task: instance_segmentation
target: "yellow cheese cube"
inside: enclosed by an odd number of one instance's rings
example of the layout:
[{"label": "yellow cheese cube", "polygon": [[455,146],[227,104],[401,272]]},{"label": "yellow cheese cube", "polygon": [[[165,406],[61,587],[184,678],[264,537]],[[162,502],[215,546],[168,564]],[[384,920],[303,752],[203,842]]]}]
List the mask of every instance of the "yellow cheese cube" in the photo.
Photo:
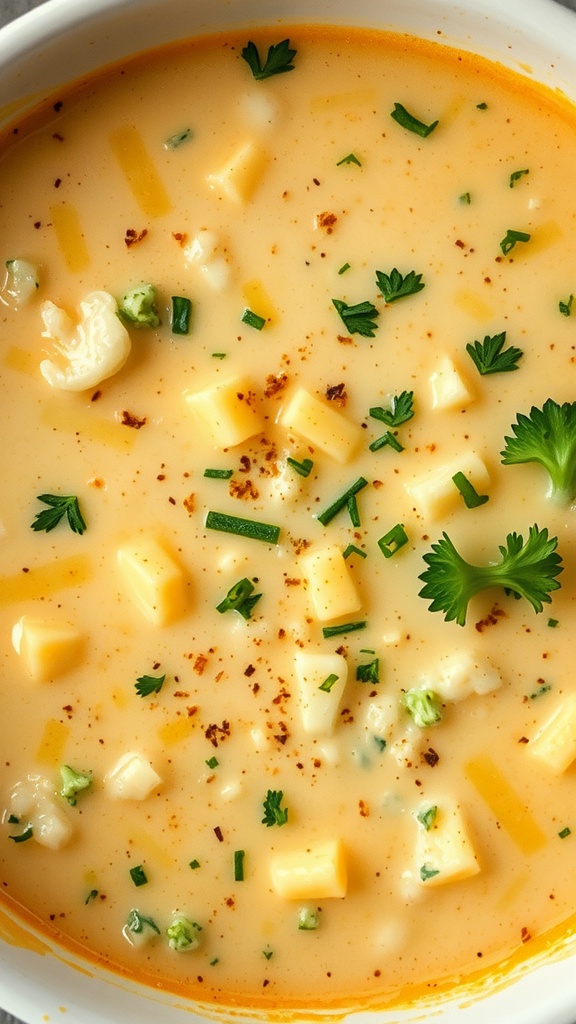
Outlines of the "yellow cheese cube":
[{"label": "yellow cheese cube", "polygon": [[[347,682],[348,668],[345,658],[338,654],[310,653],[298,651],[295,656],[295,669],[299,690],[299,706],[304,731],[315,736],[327,736],[333,733],[337,719],[341,698]],[[321,689],[323,683],[330,678],[331,683],[328,689]]]},{"label": "yellow cheese cube", "polygon": [[467,407],[472,400],[472,396],[463,378],[450,357],[445,354],[439,361],[435,370],[430,377],[430,384],[432,392],[432,405],[433,409],[445,410]]},{"label": "yellow cheese cube", "polygon": [[207,182],[211,188],[221,192],[237,204],[244,204],[251,198],[262,174],[265,164],[265,153],[251,141],[247,141],[240,146],[225,165],[217,171],[207,176]]},{"label": "yellow cheese cube", "polygon": [[82,637],[75,628],[65,623],[50,622],[30,616],[24,615],[14,626],[12,632],[12,641],[14,648],[19,655],[28,673],[35,681],[43,682],[60,676],[71,668],[77,659],[82,643]]},{"label": "yellow cheese cube", "polygon": [[129,540],[118,549],[118,559],[121,575],[129,595],[141,612],[155,625],[162,626],[173,621],[183,613],[187,604],[187,580],[182,567],[155,537],[143,536]]},{"label": "yellow cheese cube", "polygon": [[424,886],[429,887],[463,880],[478,873],[480,869],[466,827],[462,813],[457,805],[449,806],[438,806],[434,819],[427,830],[423,824],[419,824],[415,855],[418,881]]},{"label": "yellow cheese cube", "polygon": [[219,448],[226,449],[242,443],[263,430],[263,421],[256,407],[255,394],[246,378],[235,378],[230,380],[209,386],[197,392],[187,392],[185,396],[186,402],[196,424],[210,443]]},{"label": "yellow cheese cube", "polygon": [[341,549],[335,544],[308,552],[301,560],[302,570],[308,582],[310,594],[316,617],[322,622],[357,612],[361,607],[361,602]]},{"label": "yellow cheese cube", "polygon": [[270,862],[272,885],[277,895],[284,899],[295,900],[341,898],[346,895],[347,885],[347,867],[344,847],[339,839],[330,839],[325,841],[312,843],[298,850],[274,855]]},{"label": "yellow cheese cube", "polygon": [[278,421],[284,428],[297,434],[341,464],[345,464],[350,460],[361,443],[362,429],[333,408],[303,388],[299,388],[293,395],[282,410]]},{"label": "yellow cheese cube", "polygon": [[479,494],[485,492],[490,482],[488,471],[482,459],[474,452],[470,451],[449,462],[436,467],[405,483],[405,489],[416,504],[418,510],[425,519],[436,520],[447,514],[463,500],[453,480],[453,476],[460,472],[470,481]]},{"label": "yellow cheese cube", "polygon": [[128,800],[144,800],[156,789],[162,785],[162,779],[148,761],[139,753],[130,751],[121,756],[117,763],[104,777],[104,785],[109,796],[115,799]]},{"label": "yellow cheese cube", "polygon": [[565,696],[550,718],[544,724],[527,748],[529,753],[548,768],[553,774],[558,775],[564,772],[576,758],[576,693],[572,693]]}]

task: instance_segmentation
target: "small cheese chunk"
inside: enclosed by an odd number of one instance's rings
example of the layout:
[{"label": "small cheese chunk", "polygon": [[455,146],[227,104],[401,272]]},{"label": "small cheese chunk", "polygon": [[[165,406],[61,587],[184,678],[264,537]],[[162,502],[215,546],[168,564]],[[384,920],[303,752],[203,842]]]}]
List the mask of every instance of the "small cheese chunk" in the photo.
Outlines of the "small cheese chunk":
[{"label": "small cheese chunk", "polygon": [[24,614],[14,626],[12,632],[12,643],[28,673],[34,681],[43,682],[59,677],[71,668],[76,661],[82,642],[81,634],[73,627],[66,623],[50,622]]},{"label": "small cheese chunk", "polygon": [[460,808],[456,805],[445,804],[438,807],[434,818],[428,829],[419,823],[415,854],[417,877],[421,885],[428,887],[438,886],[463,880],[477,874],[480,869]]},{"label": "small cheese chunk", "polygon": [[297,900],[335,898],[342,898],[346,895],[347,885],[347,865],[343,845],[339,839],[330,839],[325,841],[307,844],[298,850],[274,855],[270,862],[272,885],[277,895],[286,900]]},{"label": "small cheese chunk", "polygon": [[425,684],[444,700],[459,701],[475,693],[481,695],[486,694],[500,687],[502,683],[502,679],[499,673],[489,662],[486,658],[478,656],[472,652],[464,650],[460,650],[440,658],[436,666],[425,676]]},{"label": "small cheese chunk", "polygon": [[[338,654],[310,653],[298,651],[295,656],[295,671],[299,689],[299,708],[304,732],[318,737],[329,736],[334,732],[342,696],[347,682],[348,668],[345,658]],[[322,684],[331,679],[326,689],[321,689]]]},{"label": "small cheese chunk", "polygon": [[265,154],[255,143],[249,140],[241,145],[234,153],[226,164],[217,171],[208,175],[207,180],[209,187],[222,193],[236,204],[242,205],[248,202],[252,196],[262,175],[265,164]]},{"label": "small cheese chunk", "polygon": [[449,462],[436,467],[405,483],[405,488],[415,503],[423,518],[430,520],[437,520],[448,513],[463,500],[453,480],[454,475],[460,472],[468,478],[478,493],[485,492],[490,482],[488,471],[482,459],[473,451],[465,453]]},{"label": "small cheese chunk", "polygon": [[129,595],[137,607],[154,625],[163,626],[177,619],[185,610],[187,603],[187,582],[183,568],[155,537],[147,536],[140,536],[123,544],[118,551],[118,559],[121,575]]},{"label": "small cheese chunk", "polygon": [[358,425],[350,421],[342,414],[303,388],[298,388],[281,411],[278,421],[282,427],[297,434],[341,464],[347,463],[352,457],[361,443],[362,431]]},{"label": "small cheese chunk", "polygon": [[55,350],[62,359],[63,365],[50,359],[43,360],[40,365],[40,371],[47,382],[54,388],[71,391],[81,391],[94,387],[120,370],[128,358],[131,348],[130,336],[117,315],[117,304],[113,296],[104,291],[94,291],[86,296],[79,306],[80,320],[76,325],[65,311],[50,301],[43,302],[41,312],[44,328],[42,336],[53,340]]},{"label": "small cheese chunk", "polygon": [[121,756],[117,763],[104,777],[104,785],[109,796],[114,799],[139,801],[145,799],[156,789],[162,785],[162,780],[149,762],[137,752],[130,751]]},{"label": "small cheese chunk", "polygon": [[301,567],[309,585],[310,594],[316,617],[322,622],[357,612],[361,607],[361,601],[341,549],[335,544],[309,551],[301,560]]},{"label": "small cheese chunk", "polygon": [[221,244],[216,234],[208,229],[201,228],[191,242],[184,249],[184,256],[187,262],[194,263],[198,265],[203,276],[211,288],[215,291],[223,291],[229,284],[231,271],[230,262],[226,249]]},{"label": "small cheese chunk", "polygon": [[472,402],[472,395],[459,371],[450,357],[445,354],[439,361],[435,370],[430,377],[430,384],[432,392],[432,408],[442,410],[448,410],[458,408],[465,408]]},{"label": "small cheese chunk", "polygon": [[185,398],[195,424],[210,443],[219,448],[225,449],[237,446],[263,430],[263,421],[256,407],[254,392],[246,379],[240,377],[209,386],[197,392],[185,392]]},{"label": "small cheese chunk", "polygon": [[569,767],[576,758],[576,693],[571,693],[566,695],[550,717],[543,725],[528,746],[528,752],[555,775],[560,775]]}]

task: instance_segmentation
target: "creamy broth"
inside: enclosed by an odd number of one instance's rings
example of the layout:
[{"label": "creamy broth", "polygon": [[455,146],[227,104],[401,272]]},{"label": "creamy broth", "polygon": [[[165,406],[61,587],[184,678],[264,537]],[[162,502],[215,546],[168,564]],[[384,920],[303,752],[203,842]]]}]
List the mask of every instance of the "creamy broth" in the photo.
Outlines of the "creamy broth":
[{"label": "creamy broth", "polygon": [[[287,35],[297,52],[292,72],[256,81],[241,54],[248,38],[229,36],[175,47],[109,70],[70,90],[5,135],[0,170],[1,259],[25,259],[38,269],[39,286],[29,301],[13,301],[9,274],[0,305],[1,414],[5,474],[0,504],[2,677],[0,875],[4,900],[32,911],[45,930],[124,973],[205,1000],[253,1006],[333,1006],[407,999],[529,953],[574,912],[574,768],[556,772],[533,756],[530,742],[574,690],[571,639],[576,554],[571,510],[550,499],[541,465],[502,465],[500,453],[519,412],[574,398],[576,218],[573,181],[576,152],[575,114],[561,98],[468,54],[385,34],[295,28],[280,35],[254,34],[261,55]],[[464,627],[447,621],[420,596],[424,558],[445,530],[465,559],[480,564],[496,561],[509,533],[527,534],[534,523],[556,537],[565,572],[541,615],[499,588],[472,598]],[[121,298],[142,282],[154,285],[161,326],[128,330],[132,351],[118,372],[75,393],[54,388],[39,371],[42,360],[67,368],[43,322],[47,301],[71,314],[94,291]],[[303,896],[280,892],[272,874],[275,858],[338,842],[345,894]],[[142,611],[124,555],[146,542],[169,553],[180,581],[165,623]],[[192,396],[230,381],[235,415],[261,418],[253,433],[235,445],[198,424]],[[299,695],[299,655],[336,655],[322,696],[337,709],[334,726],[308,725]],[[74,656],[32,678],[16,625],[23,617],[72,631],[58,646]],[[446,468],[470,475],[489,501],[468,509],[456,488],[429,515],[412,488],[415,480]],[[458,680],[470,670],[480,692],[445,691],[438,724],[418,726],[403,704],[411,688],[441,689],[450,664]],[[322,586],[316,606],[310,557],[334,545],[343,553],[340,610],[324,615]],[[523,353],[516,371],[480,376],[465,346],[500,333]],[[301,387],[336,417],[350,443],[304,436],[292,405]],[[44,495],[77,495],[87,530],[74,534],[62,520],[50,533],[30,529]],[[141,799],[120,799],[110,775],[126,753],[137,753],[160,778]],[[277,544],[206,528],[209,510],[279,527]],[[420,852],[443,818],[456,822],[453,878]],[[389,428],[368,412],[412,391],[414,416],[390,431],[397,442],[369,450]],[[331,300],[375,304],[374,337],[351,332]],[[180,954],[165,936],[175,912],[200,925],[198,948]],[[421,274],[422,289],[386,303],[375,274]],[[54,850],[39,841],[38,806],[68,823],[72,834]],[[72,807],[59,794],[61,765],[92,773],[92,783]],[[247,614],[216,609],[242,578],[261,596]],[[171,296],[192,300],[189,334],[170,330]],[[128,941],[125,924],[133,908],[155,925],[145,945]],[[317,516],[363,477],[356,500],[323,525]],[[425,138],[390,117],[397,102],[433,130]],[[408,541],[388,558],[377,543],[400,523]],[[266,825],[264,802],[271,790],[288,820]],[[165,676],[159,691],[139,696],[136,680]],[[451,403],[441,385],[452,373],[465,392]],[[379,673],[357,680],[357,668],[377,660]],[[323,629],[348,623],[365,625],[325,638]],[[521,235],[506,255],[500,244],[510,230]],[[440,819],[427,830],[421,820],[435,807]],[[148,881],[137,887],[129,871],[140,866]],[[232,470],[230,477],[204,477],[205,469]],[[305,477],[287,459],[314,464]],[[264,320],[247,324],[246,308]]]}]

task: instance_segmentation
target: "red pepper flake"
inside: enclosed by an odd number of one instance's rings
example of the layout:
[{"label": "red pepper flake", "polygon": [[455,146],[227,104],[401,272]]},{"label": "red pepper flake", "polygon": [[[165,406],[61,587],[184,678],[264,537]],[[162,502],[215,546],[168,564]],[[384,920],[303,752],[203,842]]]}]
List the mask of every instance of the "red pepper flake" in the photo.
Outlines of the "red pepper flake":
[{"label": "red pepper flake", "polygon": [[523,926],[521,930],[521,939],[523,943],[527,943],[531,938],[532,937],[527,927]]},{"label": "red pepper flake", "polygon": [[193,666],[193,670],[199,675],[202,675],[208,662],[208,658],[203,654],[199,654],[196,658]]},{"label": "red pepper flake", "polygon": [[185,232],[172,232],[172,236],[177,243],[182,247],[184,247],[188,240],[188,234]]},{"label": "red pepper flake", "polygon": [[123,410],[121,424],[138,430],[148,422],[146,417],[141,418],[131,413],[127,410]]},{"label": "red pepper flake", "polygon": [[358,802],[359,812],[361,816],[365,818],[369,816],[370,812],[368,804],[364,800],[360,799]]},{"label": "red pepper flake", "polygon": [[148,230],[146,227],[140,231],[136,231],[135,229],[130,228],[126,230],[124,238],[125,244],[128,248],[141,242],[148,234]]},{"label": "red pepper flake", "polygon": [[223,842],[223,835],[220,826],[216,826],[213,830],[219,842]]},{"label": "red pepper flake", "polygon": [[256,670],[254,666],[250,663],[244,671],[244,675],[247,677],[251,677],[254,674]]},{"label": "red pepper flake", "polygon": [[256,501],[259,497],[259,492],[250,478],[244,481],[236,481],[232,479],[229,485],[229,492],[231,497],[241,500],[249,500]]},{"label": "red pepper flake", "polygon": [[331,234],[333,230],[334,226],[337,221],[337,217],[335,214],[328,212],[322,212],[317,215],[316,222],[318,226],[326,230],[327,234]]},{"label": "red pepper flake", "polygon": [[183,499],[183,505],[190,516],[194,512],[195,508],[195,494],[191,492],[187,497]]},{"label": "red pepper flake", "polygon": [[476,630],[480,633],[489,626],[496,625],[501,617],[505,617],[506,614],[504,610],[496,605],[494,605],[488,615],[483,619],[477,622],[475,625]]}]

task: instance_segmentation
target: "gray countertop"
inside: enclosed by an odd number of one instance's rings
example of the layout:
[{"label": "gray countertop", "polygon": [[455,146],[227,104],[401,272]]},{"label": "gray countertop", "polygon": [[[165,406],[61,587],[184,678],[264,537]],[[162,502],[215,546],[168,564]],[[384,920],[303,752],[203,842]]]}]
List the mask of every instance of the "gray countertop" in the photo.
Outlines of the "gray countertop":
[{"label": "gray countertop", "polygon": [[[46,0],[0,0],[0,26],[21,15],[44,2]],[[0,1008],[0,1024],[21,1024],[21,1022]],[[576,11],[576,0],[558,0],[565,6]]]}]

